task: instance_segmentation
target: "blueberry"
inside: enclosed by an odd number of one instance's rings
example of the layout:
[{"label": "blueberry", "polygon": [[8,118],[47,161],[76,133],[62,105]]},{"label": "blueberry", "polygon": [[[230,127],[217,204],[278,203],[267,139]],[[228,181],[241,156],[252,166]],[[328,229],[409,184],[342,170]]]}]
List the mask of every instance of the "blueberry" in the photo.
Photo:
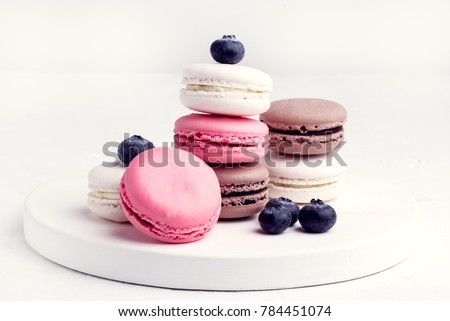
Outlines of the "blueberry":
[{"label": "blueberry", "polygon": [[271,205],[276,204],[278,203],[287,208],[288,208],[291,214],[291,222],[289,226],[291,227],[292,226],[298,221],[298,217],[300,209],[297,204],[291,201],[290,199],[282,197],[278,197],[280,198],[272,199],[266,204]]},{"label": "blueberry", "polygon": [[337,218],[335,210],[329,205],[325,204],[322,200],[318,199],[312,199],[310,204],[306,205],[301,208],[299,215],[299,221],[301,225],[307,232],[318,233],[322,233],[327,231],[332,228],[335,224]]},{"label": "blueberry", "polygon": [[124,165],[128,166],[131,161],[140,153],[146,150],[151,149],[155,147],[153,143],[138,135],[134,135],[121,142],[118,148],[118,154],[119,158]]},{"label": "blueberry", "polygon": [[271,204],[267,204],[261,213],[259,214],[258,219],[260,225],[263,230],[269,234],[279,234],[285,231],[289,226],[291,222],[292,218],[290,210],[286,207],[278,203],[275,202]]},{"label": "blueberry", "polygon": [[245,49],[242,43],[236,39],[235,35],[225,35],[220,39],[216,40],[212,43],[210,47],[210,51],[211,55],[215,61],[220,63],[227,64],[236,64],[240,62],[243,58],[245,54]]}]

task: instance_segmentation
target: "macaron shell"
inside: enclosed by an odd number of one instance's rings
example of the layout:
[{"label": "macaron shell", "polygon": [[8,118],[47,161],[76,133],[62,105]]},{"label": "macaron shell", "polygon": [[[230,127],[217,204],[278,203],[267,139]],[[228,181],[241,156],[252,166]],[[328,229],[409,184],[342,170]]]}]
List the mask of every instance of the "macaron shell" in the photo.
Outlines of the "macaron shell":
[{"label": "macaron shell", "polygon": [[260,120],[266,123],[269,127],[284,130],[298,130],[302,131],[313,130],[322,130],[341,126],[347,121],[347,113],[345,108],[337,102],[323,99],[311,98],[293,98],[273,101],[268,111],[260,115]]},{"label": "macaron shell", "polygon": [[203,85],[245,89],[256,91],[271,91],[273,83],[271,77],[267,74],[255,68],[241,65],[222,64],[216,63],[211,64],[207,63],[198,63],[187,66],[182,73],[182,83],[186,84]]},{"label": "macaron shell", "polygon": [[292,179],[312,180],[321,179],[338,176],[344,173],[347,168],[346,164],[342,163],[331,154],[323,155],[306,156],[290,155],[280,155],[273,153],[267,153],[264,159],[264,162],[268,170],[271,177],[282,177]]},{"label": "macaron shell", "polygon": [[[269,196],[271,199],[281,197],[285,197],[290,199],[294,202],[302,204],[310,203],[311,199],[320,199],[324,201],[329,201],[338,197],[342,190],[344,184],[341,178],[340,180],[320,187],[316,187],[312,186],[301,188],[292,188],[280,186],[276,185],[272,183],[269,183]],[[305,182],[299,181],[298,183],[301,184]]]},{"label": "macaron shell", "polygon": [[[128,222],[128,219],[124,213],[122,209],[120,200],[114,200],[102,199],[94,197],[88,196],[88,207],[92,212],[101,217],[108,220],[120,223]],[[116,194],[119,196],[119,193]]]},{"label": "macaron shell", "polygon": [[180,131],[191,131],[211,134],[212,133],[218,133],[224,136],[233,137],[251,137],[255,136],[259,137],[267,135],[269,131],[268,127],[264,124],[254,119],[242,117],[236,117],[193,113],[176,119],[174,132],[177,133]]},{"label": "macaron shell", "polygon": [[113,162],[115,163],[110,163],[98,165],[91,169],[88,174],[88,182],[90,187],[97,190],[102,191],[120,191],[120,184],[122,177],[125,172],[126,168],[122,164],[118,162]]},{"label": "macaron shell", "polygon": [[131,223],[142,232],[162,241],[174,243],[183,243],[195,241],[204,237],[217,222],[221,204],[220,187],[213,170],[201,160],[193,155],[180,149],[166,147],[148,150],[138,155],[130,164],[122,179],[121,192],[122,205]]},{"label": "macaron shell", "polygon": [[[247,186],[249,184],[258,184],[268,179],[269,175],[268,169],[263,163],[259,162],[255,162],[251,163],[248,163],[230,166],[228,165],[212,166],[218,179],[222,190],[224,186],[230,186],[230,192],[244,192],[248,191],[261,189],[263,187],[253,186],[250,190],[246,189],[240,189],[241,185]],[[227,191],[220,190],[222,193]]]},{"label": "macaron shell", "polygon": [[[233,205],[226,206],[222,206],[220,217],[221,220],[226,219],[240,219],[252,216],[257,214],[261,212],[264,208],[269,199],[268,196],[268,190],[266,190],[265,195],[263,200],[250,205],[232,206]],[[232,203],[237,203],[241,200],[235,199],[230,199],[229,202]]]},{"label": "macaron shell", "polygon": [[169,225],[164,224],[160,224],[149,219],[142,219],[141,217],[137,216],[135,210],[129,207],[125,195],[122,203],[122,207],[130,222],[141,232],[157,240],[168,243],[175,243],[177,244],[194,242],[204,238],[209,231],[214,227],[217,222],[220,212],[220,207],[216,209],[211,220],[206,224],[193,228],[173,228]]},{"label": "macaron shell", "polygon": [[346,170],[346,166],[340,163],[330,155],[312,156],[307,157],[288,155],[279,155],[271,153],[266,155],[264,160],[270,174],[270,181],[268,185],[270,198],[286,197],[298,203],[309,203],[312,198],[318,198],[327,201],[336,198],[342,189],[344,176]]}]

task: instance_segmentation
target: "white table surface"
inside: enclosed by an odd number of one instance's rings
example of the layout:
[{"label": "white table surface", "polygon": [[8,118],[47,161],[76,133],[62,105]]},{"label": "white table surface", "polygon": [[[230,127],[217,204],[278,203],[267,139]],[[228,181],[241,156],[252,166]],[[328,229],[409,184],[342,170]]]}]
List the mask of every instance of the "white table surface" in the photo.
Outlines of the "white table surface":
[{"label": "white table surface", "polygon": [[[180,74],[24,74],[0,74],[0,124],[1,144],[0,161],[3,169],[0,181],[0,258],[0,299],[39,300],[311,300],[450,300],[450,279],[447,275],[450,268],[450,207],[448,183],[450,179],[450,152],[447,145],[450,114],[450,77],[427,75],[384,75],[350,76],[304,75],[297,77],[273,76],[275,85],[273,99],[293,97],[316,97],[336,100],[348,108],[349,118],[346,128],[348,142],[342,149],[346,161],[354,170],[363,171],[398,185],[415,196],[421,209],[423,230],[417,236],[420,246],[408,260],[390,269],[372,276],[346,282],[320,286],[285,290],[240,292],[214,292],[175,290],[127,284],[86,275],[58,265],[42,257],[27,245],[24,239],[22,221],[22,205],[28,193],[37,186],[51,179],[68,175],[86,175],[89,169],[103,160],[102,147],[108,141],[121,142],[124,132],[142,135],[157,144],[171,141],[173,123],[177,117],[189,113],[179,102]],[[375,201],[383,202],[383,195],[373,195]],[[279,274],[288,267],[280,266]]]}]

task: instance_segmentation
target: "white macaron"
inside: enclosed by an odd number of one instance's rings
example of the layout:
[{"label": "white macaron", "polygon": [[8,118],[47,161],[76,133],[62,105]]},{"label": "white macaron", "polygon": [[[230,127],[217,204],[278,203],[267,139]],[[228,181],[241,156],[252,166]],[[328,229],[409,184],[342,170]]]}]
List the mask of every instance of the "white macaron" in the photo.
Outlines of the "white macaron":
[{"label": "white macaron", "polygon": [[328,201],[337,197],[341,191],[343,186],[343,179],[346,168],[346,164],[341,164],[338,160],[333,158],[330,154],[326,155],[304,157],[297,155],[280,155],[273,153],[268,153],[264,161],[269,171],[270,177],[269,186],[269,197],[274,198],[283,197],[288,198],[297,203],[308,203],[313,199],[320,199],[324,201]]},{"label": "white macaron", "polygon": [[98,165],[91,169],[88,175],[88,180],[90,192],[88,194],[88,206],[91,211],[103,218],[117,222],[127,222],[128,220],[122,210],[120,198],[120,185],[121,179],[126,169],[119,162],[108,166]]},{"label": "white macaron", "polygon": [[191,65],[185,68],[182,75],[182,83],[187,86],[180,91],[180,100],[184,106],[190,109],[201,112],[233,116],[249,116],[258,115],[268,110],[270,106],[270,96],[272,89],[272,80],[270,76],[260,70],[246,66],[238,65],[211,63],[200,63]]}]

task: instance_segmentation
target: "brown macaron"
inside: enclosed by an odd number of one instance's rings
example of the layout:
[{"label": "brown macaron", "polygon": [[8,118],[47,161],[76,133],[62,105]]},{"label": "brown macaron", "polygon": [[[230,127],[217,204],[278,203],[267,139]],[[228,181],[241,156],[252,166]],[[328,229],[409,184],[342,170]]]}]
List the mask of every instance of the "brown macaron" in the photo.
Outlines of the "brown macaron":
[{"label": "brown macaron", "polygon": [[248,217],[259,213],[264,207],[268,200],[268,190],[267,186],[269,181],[269,172],[264,164],[255,162],[257,163],[246,163],[236,164],[231,167],[230,165],[222,165],[213,167],[219,181],[222,198],[222,206],[219,219],[230,219]]},{"label": "brown macaron", "polygon": [[341,105],[335,102],[323,99],[305,98],[291,98],[272,102],[270,109],[266,112],[260,115],[260,120],[268,126],[270,131],[270,148],[275,150],[280,153],[289,154],[312,155],[325,154],[337,147],[344,139],[344,130],[343,125],[346,121],[347,117],[346,109]]}]

